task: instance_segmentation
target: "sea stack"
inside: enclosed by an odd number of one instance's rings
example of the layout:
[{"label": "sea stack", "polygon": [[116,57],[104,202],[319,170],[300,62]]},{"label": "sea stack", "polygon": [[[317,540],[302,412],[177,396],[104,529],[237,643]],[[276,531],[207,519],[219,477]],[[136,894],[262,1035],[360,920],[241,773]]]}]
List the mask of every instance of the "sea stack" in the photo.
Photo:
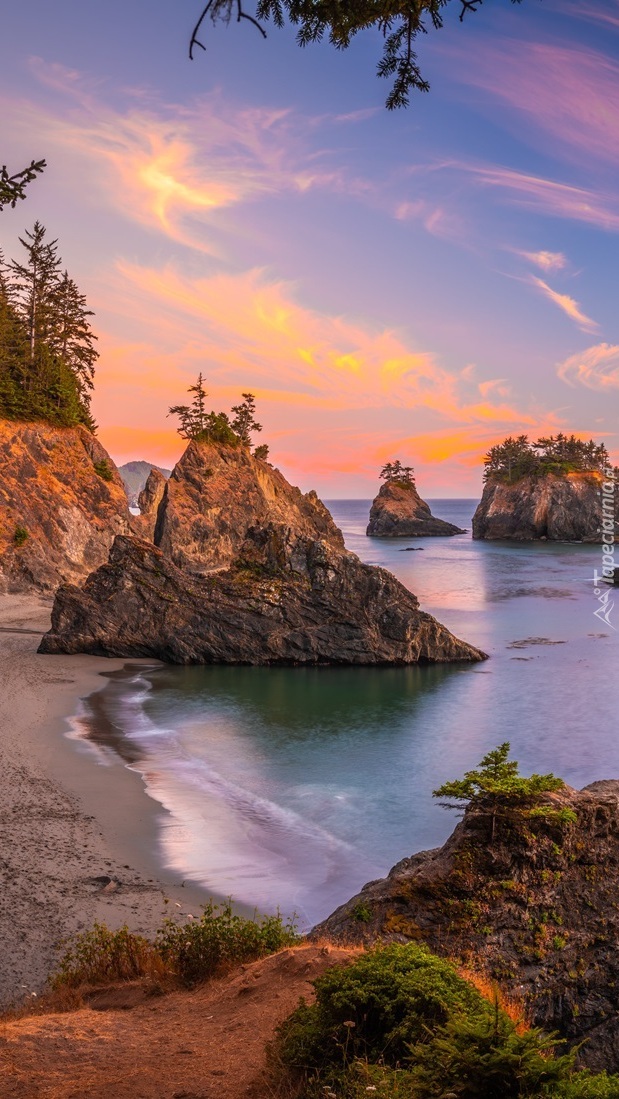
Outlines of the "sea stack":
[{"label": "sea stack", "polygon": [[132,537],[117,537],[108,562],[90,576],[83,588],[65,584],[56,595],[51,630],[43,640],[39,651],[127,656],[153,656],[171,663],[401,665],[422,662],[479,661],[486,655],[455,637],[430,615],[420,611],[417,598],[387,571],[363,563],[345,548],[342,534],[315,493],[303,494],[267,463],[251,454],[249,447],[192,441],[168,482],[158,509],[155,543]]},{"label": "sea stack", "polygon": [[25,423],[0,420],[0,461],[2,468],[0,487],[0,590],[18,591],[25,590],[53,591],[64,581],[79,582],[105,561],[116,535],[130,531],[130,518],[124,486],[112,459],[92,433],[85,426],[64,427],[42,422]]},{"label": "sea stack", "polygon": [[592,440],[586,442],[559,434],[532,444],[523,436],[508,439],[491,449],[485,459],[485,484],[482,497],[473,518],[473,539],[527,541],[540,540],[597,543],[615,538],[619,520],[619,484],[616,470],[611,469],[606,448]]},{"label": "sea stack", "polygon": [[372,504],[368,526],[366,532],[368,536],[393,538],[402,537],[433,537],[450,536],[465,533],[463,529],[433,516],[429,506],[419,495],[414,481],[412,468],[404,466],[398,461],[386,465],[381,472],[381,477],[385,480]]}]

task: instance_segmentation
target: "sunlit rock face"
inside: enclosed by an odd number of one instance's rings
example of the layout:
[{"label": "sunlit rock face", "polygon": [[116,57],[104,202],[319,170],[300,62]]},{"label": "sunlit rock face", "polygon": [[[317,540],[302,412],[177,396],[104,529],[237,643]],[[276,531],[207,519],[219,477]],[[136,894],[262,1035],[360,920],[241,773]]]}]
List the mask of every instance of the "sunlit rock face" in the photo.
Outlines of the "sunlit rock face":
[{"label": "sunlit rock face", "polygon": [[286,526],[272,523],[251,528],[234,562],[225,569],[201,575],[178,567],[168,555],[147,541],[129,537],[117,537],[108,562],[90,576],[82,589],[66,584],[57,593],[52,616],[52,628],[42,641],[40,652],[90,653],[114,656],[153,656],[171,663],[193,663],[386,665],[425,662],[479,661],[485,654],[459,640],[430,615],[420,611],[416,597],[387,571],[363,564],[357,556],[325,540],[300,536]]},{"label": "sunlit rock face", "polygon": [[132,530],[137,536],[153,541],[159,508],[165,492],[166,477],[154,466],[150,471],[144,486],[137,498],[140,515],[132,515],[131,524]]},{"label": "sunlit rock face", "polygon": [[[543,539],[562,541],[602,542],[602,495],[603,475],[595,472],[577,472],[559,476],[551,474],[536,478],[526,477],[512,485],[497,481],[488,481],[484,488],[482,498],[473,517],[473,537],[477,539],[497,540],[504,539],[523,541]],[[619,489],[615,491],[614,518],[619,518]]]},{"label": "sunlit rock face", "polygon": [[433,516],[428,504],[420,498],[413,482],[387,481],[381,488],[371,507],[369,524],[366,532],[368,536],[389,537],[450,536],[465,533],[461,528]]},{"label": "sunlit rock face", "polygon": [[190,443],[167,482],[159,510],[154,536],[155,542],[176,565],[195,571],[206,571],[227,566],[236,557],[251,527],[275,523],[284,524],[300,537],[320,538],[343,550],[343,538],[327,509],[313,491],[303,495],[298,488],[291,486],[282,474],[268,463],[252,456],[248,448],[209,444],[195,441]]},{"label": "sunlit rock face", "polygon": [[116,535],[129,531],[129,512],[123,483],[113,461],[95,437],[84,427],[57,427],[44,423],[0,422],[0,588],[4,590],[28,590],[53,591],[63,581],[80,581],[107,559],[110,547]]}]

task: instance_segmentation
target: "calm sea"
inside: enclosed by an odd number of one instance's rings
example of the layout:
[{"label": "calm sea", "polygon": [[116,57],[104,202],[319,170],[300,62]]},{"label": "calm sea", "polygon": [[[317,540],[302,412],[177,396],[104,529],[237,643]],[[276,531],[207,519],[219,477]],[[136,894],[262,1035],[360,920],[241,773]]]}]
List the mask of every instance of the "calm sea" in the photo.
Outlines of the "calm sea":
[{"label": "calm sea", "polygon": [[[602,568],[599,547],[568,544],[519,544],[472,542],[470,534],[448,538],[381,540],[364,537],[370,501],[330,501],[329,505],[349,547],[365,561],[386,567],[419,596],[420,604],[461,637],[487,651],[492,659],[480,665],[394,669],[280,669],[217,667],[165,667],[112,684],[102,695],[109,717],[124,736],[133,764],[143,775],[150,794],[164,806],[159,839],[162,864],[185,878],[198,880],[216,893],[264,909],[298,913],[302,928],[311,925],[405,855],[443,842],[454,825],[454,816],[433,802],[432,789],[476,764],[487,750],[508,739],[525,772],[553,770],[578,787],[603,777],[619,777],[619,596],[608,625],[593,613],[600,607],[591,577]],[[475,500],[431,500],[434,514],[470,530]]]}]

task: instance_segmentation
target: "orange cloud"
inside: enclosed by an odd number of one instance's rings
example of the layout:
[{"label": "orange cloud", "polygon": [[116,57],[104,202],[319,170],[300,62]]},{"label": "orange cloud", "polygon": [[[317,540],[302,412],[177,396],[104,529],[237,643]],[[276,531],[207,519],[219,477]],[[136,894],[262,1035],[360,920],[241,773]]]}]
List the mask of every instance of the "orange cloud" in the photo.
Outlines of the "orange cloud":
[{"label": "orange cloud", "polygon": [[578,303],[571,296],[560,293],[554,290],[543,280],[535,276],[530,276],[530,282],[537,287],[556,305],[569,317],[576,322],[583,331],[595,331],[598,327],[597,323],[583,313]]},{"label": "orange cloud", "polygon": [[582,385],[590,389],[605,391],[619,388],[619,346],[600,343],[570,357],[557,366],[557,375],[569,385]]}]

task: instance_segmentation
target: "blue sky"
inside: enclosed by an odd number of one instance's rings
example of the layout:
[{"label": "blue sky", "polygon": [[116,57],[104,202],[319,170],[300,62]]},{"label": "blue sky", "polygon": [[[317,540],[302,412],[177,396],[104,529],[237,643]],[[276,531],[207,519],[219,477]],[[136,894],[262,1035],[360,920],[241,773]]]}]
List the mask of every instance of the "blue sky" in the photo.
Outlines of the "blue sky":
[{"label": "blue sky", "polygon": [[373,74],[382,44],[377,33],[364,34],[343,54],[325,45],[298,50],[292,32],[270,29],[266,43],[249,24],[204,28],[205,53],[187,61],[188,32],[200,5],[112,1],[102,9],[78,2],[35,0],[5,14],[1,56],[2,158],[11,168],[43,155],[50,165],[18,209],[0,215],[0,245],[15,255],[17,235],[36,218],[42,220],[95,311],[101,351],[95,407],[101,439],[118,461],[139,457],[170,465],[183,448],[166,413],[202,369],[214,407],[230,407],[243,389],[255,392],[272,458],[294,482],[327,495],[372,495],[381,462],[396,455],[414,465],[422,495],[478,495],[484,450],[507,434],[573,431],[604,440],[616,456],[619,401],[618,245],[619,239],[619,3],[575,4],[536,0],[488,5],[459,24],[457,3],[447,7],[446,28],[419,41],[421,68],[433,85],[429,95],[414,95],[409,110],[388,113],[382,108],[388,87]]}]

